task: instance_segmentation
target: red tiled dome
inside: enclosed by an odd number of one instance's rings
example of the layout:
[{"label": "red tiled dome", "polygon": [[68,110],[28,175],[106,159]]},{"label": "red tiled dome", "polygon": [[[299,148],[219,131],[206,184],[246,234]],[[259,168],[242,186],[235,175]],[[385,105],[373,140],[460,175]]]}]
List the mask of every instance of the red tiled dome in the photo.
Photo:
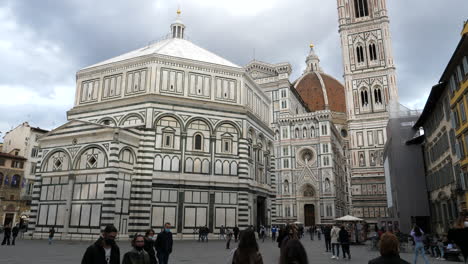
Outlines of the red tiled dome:
[{"label": "red tiled dome", "polygon": [[338,80],[326,74],[315,71],[306,73],[297,80],[293,85],[311,111],[316,111],[329,109],[330,111],[346,113],[345,88]]}]

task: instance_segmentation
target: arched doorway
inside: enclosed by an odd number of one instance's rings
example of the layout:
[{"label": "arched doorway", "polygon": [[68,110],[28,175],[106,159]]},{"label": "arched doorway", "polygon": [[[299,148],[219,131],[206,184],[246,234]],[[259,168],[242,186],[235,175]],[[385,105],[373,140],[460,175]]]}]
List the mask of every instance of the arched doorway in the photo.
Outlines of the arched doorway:
[{"label": "arched doorway", "polygon": [[304,207],[304,225],[307,226],[314,226],[315,224],[315,206],[312,204],[306,204]]}]

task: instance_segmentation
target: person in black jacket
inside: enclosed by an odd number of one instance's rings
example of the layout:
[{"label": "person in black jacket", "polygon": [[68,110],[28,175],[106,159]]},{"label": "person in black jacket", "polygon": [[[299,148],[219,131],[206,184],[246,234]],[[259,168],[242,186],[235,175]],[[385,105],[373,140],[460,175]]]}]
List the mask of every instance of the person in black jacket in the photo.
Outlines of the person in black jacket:
[{"label": "person in black jacket", "polygon": [[1,245],[10,245],[11,229],[11,228],[10,224],[7,224],[4,229],[4,238]]},{"label": "person in black jacket", "polygon": [[173,246],[173,236],[170,230],[171,226],[170,223],[166,223],[165,226],[164,230],[159,233],[156,240],[155,245],[159,262],[159,264],[167,264],[168,262],[169,256],[172,252]]},{"label": "person in black jacket", "polygon": [[236,225],[233,229],[233,231],[236,244],[237,243],[240,230],[239,229]]},{"label": "person in black jacket", "polygon": [[351,259],[350,250],[350,245],[349,234],[343,225],[341,228],[339,234],[339,241],[341,245],[343,254],[343,259],[345,259],[347,254],[349,259]]},{"label": "person in black jacket", "polygon": [[144,249],[149,255],[151,264],[157,264],[158,262],[156,257],[155,242],[154,237],[155,239],[155,233],[153,229],[150,229],[146,232],[145,237],[145,242]]},{"label": "person in black jacket", "polygon": [[325,242],[326,248],[326,252],[330,252],[331,250],[331,227],[328,225],[324,227],[324,231],[323,231]]},{"label": "person in black jacket", "polygon": [[19,230],[19,224],[17,224],[17,226],[16,224],[14,228],[13,226],[12,233],[12,245],[15,245],[15,241],[17,236],[18,236]]},{"label": "person in black jacket", "polygon": [[150,257],[148,253],[144,250],[145,241],[145,237],[142,235],[136,234],[132,240],[132,244],[133,250],[130,251],[126,253],[125,254],[123,258],[122,264],[151,264]]},{"label": "person in black jacket", "polygon": [[115,244],[115,239],[117,235],[117,229],[112,225],[107,225],[103,231],[101,236],[95,243],[88,247],[82,259],[81,264],[120,264],[120,251],[119,247]]},{"label": "person in black jacket", "polygon": [[382,235],[380,239],[380,252],[381,256],[377,258],[370,260],[367,264],[408,264],[410,263],[400,258],[399,253],[399,242],[397,237],[391,233],[387,232]]}]

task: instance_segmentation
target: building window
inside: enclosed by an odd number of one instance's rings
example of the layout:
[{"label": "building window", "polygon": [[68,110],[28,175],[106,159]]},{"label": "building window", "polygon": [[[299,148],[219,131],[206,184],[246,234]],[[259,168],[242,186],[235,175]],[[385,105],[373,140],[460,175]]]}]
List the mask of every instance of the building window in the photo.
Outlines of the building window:
[{"label": "building window", "polygon": [[289,159],[283,159],[283,167],[284,169],[288,169],[289,167]]},{"label": "building window", "polygon": [[356,47],[356,55],[358,63],[363,63],[364,61],[364,54],[363,47],[360,45]]},{"label": "building window", "polygon": [[281,92],[281,98],[286,98],[287,96],[287,89],[282,89]]},{"label": "building window", "polygon": [[289,156],[289,147],[283,147],[283,156]]},{"label": "building window", "polygon": [[321,127],[322,131],[322,135],[328,135],[328,129],[327,125],[322,125]]},{"label": "building window", "polygon": [[11,187],[18,188],[20,185],[21,180],[21,176],[17,175],[14,175],[12,178],[11,183]]},{"label": "building window", "polygon": [[20,168],[22,169],[24,165],[25,164],[21,161],[13,161],[12,164],[12,166],[10,167],[15,168]]},{"label": "building window", "polygon": [[458,143],[460,151],[460,159],[464,159],[465,157],[465,149],[464,145],[465,146],[463,142],[463,140],[464,139],[460,138],[458,139]]},{"label": "building window", "polygon": [[464,104],[463,98],[462,101],[460,103],[460,115],[462,123],[464,123],[466,120],[466,114]]},{"label": "building window", "polygon": [[287,101],[285,100],[281,100],[281,109],[287,109]]},{"label": "building window", "polygon": [[361,103],[363,107],[368,105],[369,101],[368,97],[368,93],[366,89],[363,89],[361,92]]},{"label": "building window", "polygon": [[377,60],[376,45],[373,43],[369,45],[369,52],[370,60],[373,61]]},{"label": "building window", "polygon": [[166,148],[173,148],[173,143],[174,135],[171,133],[163,133],[163,147]]},{"label": "building window", "polygon": [[231,153],[232,151],[232,140],[230,139],[222,139],[222,152],[225,153]]},{"label": "building window", "polygon": [[380,88],[376,88],[374,91],[374,99],[376,104],[382,104],[383,100],[382,102],[382,98],[381,89]]},{"label": "building window", "polygon": [[194,150],[197,150],[201,151],[202,149],[202,144],[203,138],[201,134],[196,134],[194,138]]},{"label": "building window", "polygon": [[0,159],[0,166],[5,166],[5,159]]},{"label": "building window", "polygon": [[287,127],[283,127],[282,130],[282,139],[289,139],[289,128]]},{"label": "building window", "polygon": [[328,144],[324,144],[323,143],[322,148],[323,153],[328,153],[329,149],[328,151]]},{"label": "building window", "polygon": [[329,166],[330,164],[329,157],[327,156],[326,155],[323,159],[323,165],[325,166]]},{"label": "building window", "polygon": [[354,0],[355,10],[356,18],[365,17],[365,16],[369,16],[369,11],[368,4],[367,0]]},{"label": "building window", "polygon": [[35,158],[36,157],[38,156],[39,149],[35,147],[33,147],[31,153],[31,157]]}]

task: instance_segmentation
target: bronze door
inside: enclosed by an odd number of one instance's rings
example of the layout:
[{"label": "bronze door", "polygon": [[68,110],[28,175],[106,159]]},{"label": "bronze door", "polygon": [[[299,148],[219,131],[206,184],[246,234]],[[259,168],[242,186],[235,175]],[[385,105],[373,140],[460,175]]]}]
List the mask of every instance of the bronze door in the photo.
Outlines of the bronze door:
[{"label": "bronze door", "polygon": [[315,224],[315,209],[314,205],[310,204],[308,204],[304,206],[304,225],[307,226],[314,226]]}]

